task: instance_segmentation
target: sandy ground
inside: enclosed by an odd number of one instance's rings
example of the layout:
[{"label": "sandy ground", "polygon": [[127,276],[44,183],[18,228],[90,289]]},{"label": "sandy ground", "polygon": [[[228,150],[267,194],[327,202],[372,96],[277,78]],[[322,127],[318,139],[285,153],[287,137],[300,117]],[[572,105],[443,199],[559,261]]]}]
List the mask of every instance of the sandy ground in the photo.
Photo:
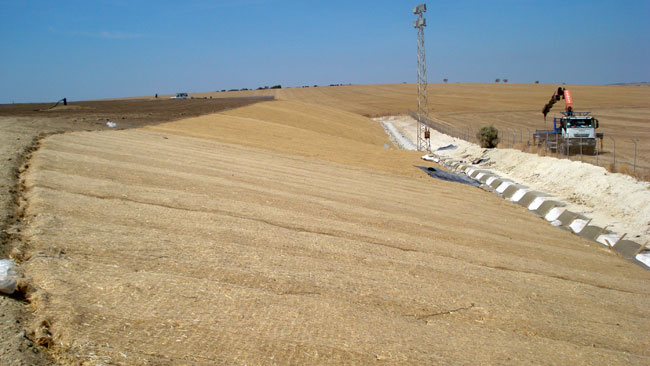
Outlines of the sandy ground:
[{"label": "sandy ground", "polygon": [[[38,120],[34,119],[0,117],[0,181],[0,216],[2,220],[0,235],[2,242],[0,246],[0,258],[6,258],[9,254],[13,240],[8,227],[18,219],[14,215],[14,202],[18,171],[17,170],[23,161],[23,157],[33,144],[33,140],[41,133],[58,131],[66,127],[61,125],[54,127],[45,119]],[[25,337],[24,329],[28,318],[24,313],[25,303],[19,296],[9,297],[0,295],[0,365],[25,365],[46,364],[41,354],[42,350],[34,346],[33,342]]]},{"label": "sandy ground", "polygon": [[[198,100],[180,103],[139,101],[91,102],[72,103],[68,106],[60,105],[52,109],[52,104],[30,104],[0,105],[0,259],[11,255],[12,250],[19,240],[18,233],[22,226],[22,218],[16,205],[20,200],[21,181],[17,178],[28,166],[32,151],[39,147],[40,139],[47,135],[76,131],[110,130],[106,125],[107,120],[116,121],[118,128],[132,128],[176,119],[186,116],[205,114],[254,103],[252,99],[241,99],[229,100],[224,99],[211,101]],[[20,293],[10,297],[0,295],[0,365],[49,365],[50,363],[43,355],[43,349],[33,342],[29,333],[25,334],[26,324],[30,322],[31,314],[24,311],[28,303]]]},{"label": "sandy ground", "polygon": [[51,354],[61,363],[112,364],[298,365],[527,364],[553,365],[648,364],[650,325],[647,320],[650,274],[594,244],[552,227],[520,208],[478,188],[432,180],[413,166],[422,164],[420,153],[383,148],[388,140],[380,124],[348,112],[300,102],[266,102],[230,111],[135,130],[71,133],[44,139],[25,176],[26,224],[21,247],[34,316],[30,327],[36,340],[49,345]]},{"label": "sandy ground", "polygon": [[[650,238],[650,183],[636,180],[627,175],[610,173],[604,168],[581,162],[540,156],[511,149],[482,149],[478,145],[442,134],[436,131],[431,131],[431,147],[432,151],[450,144],[457,145],[458,149],[441,151],[435,154],[469,162],[484,158],[490,159],[477,166],[490,170],[499,175],[529,187],[532,190],[547,193],[567,204],[567,209],[593,219],[593,223],[602,227],[608,225],[611,230],[621,234],[627,233],[627,238],[642,244]],[[406,137],[412,141],[416,141],[417,123],[411,116],[377,117],[378,121],[391,123]]]}]

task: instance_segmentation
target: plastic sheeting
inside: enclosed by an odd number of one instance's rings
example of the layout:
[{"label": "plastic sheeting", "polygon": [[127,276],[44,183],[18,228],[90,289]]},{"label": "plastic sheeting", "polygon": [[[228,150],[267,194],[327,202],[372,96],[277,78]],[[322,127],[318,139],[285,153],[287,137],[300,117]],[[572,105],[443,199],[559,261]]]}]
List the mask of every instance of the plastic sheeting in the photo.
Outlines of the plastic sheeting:
[{"label": "plastic sheeting", "polygon": [[0,260],[0,293],[11,294],[15,291],[17,283],[17,277],[15,267],[13,260],[8,259]]},{"label": "plastic sheeting", "polygon": [[421,169],[427,173],[431,177],[445,181],[454,182],[479,187],[481,183],[467,176],[453,173],[445,171],[431,167],[427,167],[417,166]]}]

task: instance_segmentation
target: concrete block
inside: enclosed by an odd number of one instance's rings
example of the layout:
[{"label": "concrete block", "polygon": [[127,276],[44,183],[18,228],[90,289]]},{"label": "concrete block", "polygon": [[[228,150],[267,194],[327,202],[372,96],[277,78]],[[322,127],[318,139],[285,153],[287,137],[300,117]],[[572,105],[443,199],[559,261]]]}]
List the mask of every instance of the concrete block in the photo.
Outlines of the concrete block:
[{"label": "concrete block", "polygon": [[598,226],[588,225],[590,226],[585,227],[578,235],[584,238],[595,241],[595,240],[600,233],[601,235],[602,228]]},{"label": "concrete block", "polygon": [[565,210],[557,219],[563,223],[561,224],[566,226],[570,224],[574,219],[583,219],[587,220],[589,219],[582,215],[578,214],[568,210]]},{"label": "concrete block", "polygon": [[553,200],[545,200],[539,207],[538,209],[532,211],[536,214],[543,217],[547,215],[549,211],[555,207],[561,207],[565,206],[565,204],[561,202]]},{"label": "concrete block", "polygon": [[503,195],[503,197],[508,199],[512,197],[515,193],[521,189],[521,186],[514,184],[506,188],[504,192],[502,193]]}]

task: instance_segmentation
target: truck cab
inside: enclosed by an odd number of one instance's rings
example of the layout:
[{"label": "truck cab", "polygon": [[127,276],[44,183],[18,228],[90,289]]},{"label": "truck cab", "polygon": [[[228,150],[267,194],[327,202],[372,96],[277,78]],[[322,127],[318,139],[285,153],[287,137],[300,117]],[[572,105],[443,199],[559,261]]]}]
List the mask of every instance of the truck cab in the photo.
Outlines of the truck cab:
[{"label": "truck cab", "polygon": [[[579,138],[587,138],[592,139],[596,138],[595,128],[598,128],[598,120],[591,116],[585,115],[576,116],[574,115],[567,115],[559,119],[559,123],[562,135],[564,139]],[[556,131],[558,127],[556,122]]]}]

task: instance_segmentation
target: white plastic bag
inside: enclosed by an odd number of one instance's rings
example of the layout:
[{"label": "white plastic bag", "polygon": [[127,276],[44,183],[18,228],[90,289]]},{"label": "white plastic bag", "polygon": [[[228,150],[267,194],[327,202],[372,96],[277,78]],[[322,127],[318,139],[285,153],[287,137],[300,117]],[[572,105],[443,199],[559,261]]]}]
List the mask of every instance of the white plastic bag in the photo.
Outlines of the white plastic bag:
[{"label": "white plastic bag", "polygon": [[11,294],[15,291],[17,283],[17,276],[13,260],[9,259],[0,260],[0,293]]},{"label": "white plastic bag", "polygon": [[117,123],[110,121],[106,122],[106,125],[110,128],[115,128],[117,127]]}]

